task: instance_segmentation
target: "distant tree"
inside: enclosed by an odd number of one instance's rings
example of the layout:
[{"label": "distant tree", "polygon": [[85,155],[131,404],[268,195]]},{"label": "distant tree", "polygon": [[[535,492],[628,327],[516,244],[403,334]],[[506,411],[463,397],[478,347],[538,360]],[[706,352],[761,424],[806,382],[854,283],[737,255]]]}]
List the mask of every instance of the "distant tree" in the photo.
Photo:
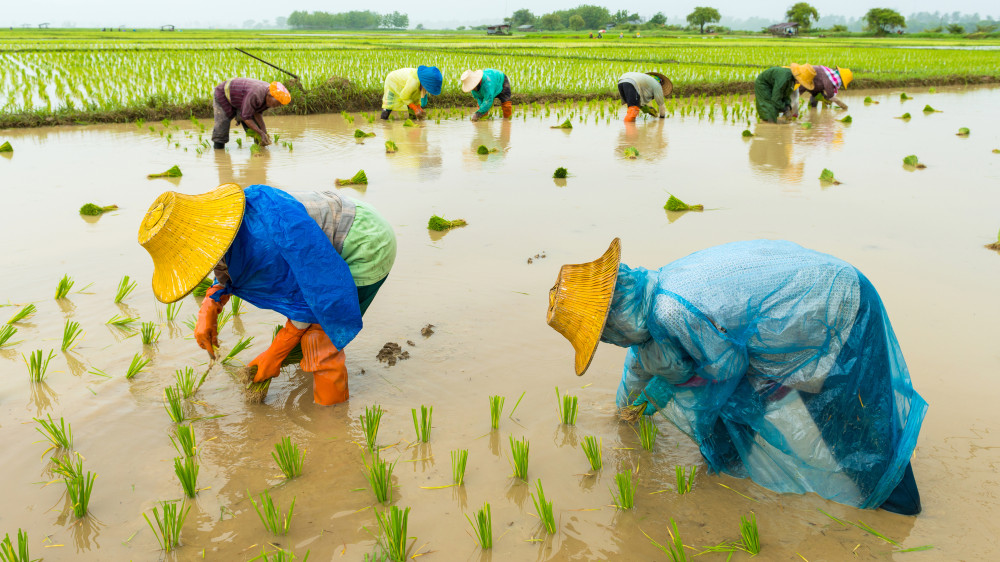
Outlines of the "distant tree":
[{"label": "distant tree", "polygon": [[662,12],[658,12],[649,19],[648,23],[659,25],[665,25],[667,20],[666,16]]},{"label": "distant tree", "polygon": [[425,29],[423,24],[421,22],[420,24],[416,24],[418,25],[414,28],[417,30],[423,30]]},{"label": "distant tree", "polygon": [[611,19],[611,15],[608,9],[602,6],[583,4],[574,9],[570,10],[573,14],[580,15],[585,23],[584,27],[593,28],[597,29],[605,26]]},{"label": "distant tree", "polygon": [[788,21],[798,23],[802,30],[808,30],[814,21],[819,19],[819,14],[816,8],[805,2],[798,2],[789,8],[785,15]]},{"label": "distant tree", "polygon": [[865,29],[878,35],[888,34],[891,28],[901,28],[906,27],[905,18],[895,10],[887,8],[871,8],[862,19],[866,24]]},{"label": "distant tree", "polygon": [[997,23],[990,21],[982,21],[977,23],[977,32],[984,33],[990,33],[994,32],[997,28]]},{"label": "distant tree", "polygon": [[521,9],[516,11],[515,11],[509,19],[509,23],[516,28],[517,26],[534,24],[537,18],[529,9]]},{"label": "distant tree", "polygon": [[558,13],[550,13],[542,16],[539,20],[539,28],[545,30],[558,30],[563,28],[562,18]]},{"label": "distant tree", "polygon": [[696,7],[692,13],[687,16],[688,23],[693,26],[699,26],[701,33],[704,33],[704,28],[707,23],[717,22],[721,19],[721,15],[715,8],[709,7]]},{"label": "distant tree", "polygon": [[847,32],[848,30],[847,26],[846,25],[838,24],[834,24],[830,29],[831,32]]},{"label": "distant tree", "polygon": [[395,10],[392,14],[387,13],[382,16],[381,27],[392,29],[405,29],[409,27],[409,19],[407,14],[402,14]]},{"label": "distant tree", "polygon": [[459,26],[455,29],[461,31],[466,29],[466,26]]},{"label": "distant tree", "polygon": [[966,31],[962,25],[954,23],[947,25],[947,31],[951,34],[962,34]]},{"label": "distant tree", "polygon": [[583,29],[586,25],[584,18],[578,14],[575,14],[569,18],[568,23],[570,28],[574,30],[579,30]]},{"label": "distant tree", "polygon": [[282,29],[287,27],[287,18],[278,16],[280,17],[275,18],[276,27]]}]

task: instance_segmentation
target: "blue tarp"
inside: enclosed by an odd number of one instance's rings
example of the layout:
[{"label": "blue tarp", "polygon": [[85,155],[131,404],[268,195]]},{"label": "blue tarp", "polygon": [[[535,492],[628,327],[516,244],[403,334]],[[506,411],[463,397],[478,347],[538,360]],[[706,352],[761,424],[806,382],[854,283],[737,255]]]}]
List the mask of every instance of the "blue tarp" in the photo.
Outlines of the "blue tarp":
[{"label": "blue tarp", "polygon": [[361,331],[362,323],[357,290],[347,264],[336,251],[328,238],[302,205],[287,193],[265,185],[253,185],[245,188],[246,208],[242,224],[232,245],[224,257],[231,280],[227,291],[258,307],[276,311],[295,321],[320,324],[324,331],[338,349],[342,349]]},{"label": "blue tarp", "polygon": [[617,399],[618,406],[645,405],[645,415],[662,414],[697,443],[711,471],[751,478],[760,485],[779,492],[813,492],[834,501],[863,508],[879,508],[904,477],[928,405],[912,388],[910,377],[884,307],[872,284],[849,263],[787,242],[762,240],[727,244],[697,252],[654,271],[621,265],[603,341],[629,348]]}]

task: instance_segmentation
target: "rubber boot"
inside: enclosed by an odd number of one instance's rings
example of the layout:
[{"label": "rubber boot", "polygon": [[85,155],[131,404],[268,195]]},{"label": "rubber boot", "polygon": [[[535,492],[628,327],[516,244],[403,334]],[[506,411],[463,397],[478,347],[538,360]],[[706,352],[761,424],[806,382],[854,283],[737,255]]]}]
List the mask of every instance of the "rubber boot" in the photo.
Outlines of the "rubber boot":
[{"label": "rubber boot", "polygon": [[624,120],[626,122],[635,122],[637,117],[641,111],[638,106],[629,106],[627,110],[626,116]]},{"label": "rubber boot", "polygon": [[223,149],[225,148],[225,144],[220,142],[213,142],[213,148],[217,150]]},{"label": "rubber boot", "polygon": [[501,104],[504,119],[512,119],[512,101],[506,101]]},{"label": "rubber boot", "polygon": [[314,381],[314,402],[321,405],[332,405],[347,401],[349,397],[348,378],[345,361],[346,357],[343,351],[336,348],[329,338],[318,324],[313,324],[306,331],[301,340],[303,355],[300,365],[302,369],[313,373]]},{"label": "rubber boot", "polygon": [[383,120],[388,120],[393,110],[389,109],[384,109],[381,113],[380,118]]}]

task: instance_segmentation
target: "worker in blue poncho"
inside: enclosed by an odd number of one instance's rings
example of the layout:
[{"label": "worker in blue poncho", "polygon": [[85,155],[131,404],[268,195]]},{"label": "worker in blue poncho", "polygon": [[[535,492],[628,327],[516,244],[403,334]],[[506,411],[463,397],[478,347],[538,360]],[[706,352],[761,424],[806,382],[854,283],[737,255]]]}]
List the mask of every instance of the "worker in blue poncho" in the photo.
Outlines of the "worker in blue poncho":
[{"label": "worker in blue poncho", "polygon": [[477,121],[487,115],[492,107],[495,99],[499,101],[504,119],[512,119],[512,93],[509,79],[503,72],[490,68],[477,70],[465,70],[461,76],[461,85],[463,92],[470,93],[478,104],[478,108],[471,118],[472,121]]},{"label": "worker in blue poncho", "polygon": [[227,183],[210,192],[195,196],[164,192],[149,209],[139,230],[139,241],[154,259],[153,286],[154,296],[163,303],[176,302],[191,292],[207,274],[214,272],[215,281],[202,302],[195,331],[196,342],[214,358],[218,340],[217,317],[232,294],[260,308],[277,311],[288,318],[269,347],[248,365],[256,368],[255,383],[277,376],[288,354],[301,343],[302,353],[301,368],[313,373],[315,403],[328,405],[346,401],[350,395],[343,348],[361,331],[363,315],[388,276],[396,255],[396,238],[390,225],[373,207],[331,191],[290,193],[260,184],[245,188]]},{"label": "worker in blue poncho", "polygon": [[563,266],[549,297],[548,323],[574,344],[576,374],[586,372],[599,340],[629,348],[616,401],[625,420],[660,413],[695,441],[711,470],[751,479],[776,492],[815,493],[832,500],[861,508],[880,508],[903,514],[920,513],[920,499],[910,462],[927,405],[912,387],[906,365],[881,300],[869,280],[848,263],[789,242],[764,240],[730,243],[691,254],[654,271],[620,264],[620,243],[616,238],[606,253],[593,263]]},{"label": "worker in blue poncho", "polygon": [[416,68],[403,68],[390,72],[386,77],[384,84],[384,92],[382,106],[381,119],[387,120],[393,111],[403,111],[408,109],[414,118],[421,119],[425,118],[425,109],[428,104],[430,95],[440,95],[443,82],[442,72],[437,67],[420,65]]}]

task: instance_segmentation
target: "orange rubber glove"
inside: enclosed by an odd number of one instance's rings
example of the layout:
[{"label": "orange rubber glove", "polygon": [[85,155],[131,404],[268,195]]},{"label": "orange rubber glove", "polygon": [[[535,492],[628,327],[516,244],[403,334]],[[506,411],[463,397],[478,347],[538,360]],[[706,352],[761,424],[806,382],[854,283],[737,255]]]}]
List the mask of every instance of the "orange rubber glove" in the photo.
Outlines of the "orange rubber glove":
[{"label": "orange rubber glove", "polygon": [[194,334],[195,339],[200,348],[206,350],[211,358],[216,359],[214,350],[218,345],[218,336],[217,319],[222,310],[223,306],[229,299],[229,295],[223,295],[218,303],[210,297],[214,294],[223,290],[223,286],[218,284],[212,286],[207,292],[200,309]]},{"label": "orange rubber glove", "polygon": [[282,364],[289,354],[300,341],[307,329],[297,329],[289,319],[283,328],[279,330],[269,348],[255,358],[248,366],[257,366],[257,372],[254,378],[254,382],[260,382],[279,375]]},{"label": "orange rubber glove", "polygon": [[408,107],[414,114],[417,119],[425,119],[425,111],[417,104],[409,104]]}]

